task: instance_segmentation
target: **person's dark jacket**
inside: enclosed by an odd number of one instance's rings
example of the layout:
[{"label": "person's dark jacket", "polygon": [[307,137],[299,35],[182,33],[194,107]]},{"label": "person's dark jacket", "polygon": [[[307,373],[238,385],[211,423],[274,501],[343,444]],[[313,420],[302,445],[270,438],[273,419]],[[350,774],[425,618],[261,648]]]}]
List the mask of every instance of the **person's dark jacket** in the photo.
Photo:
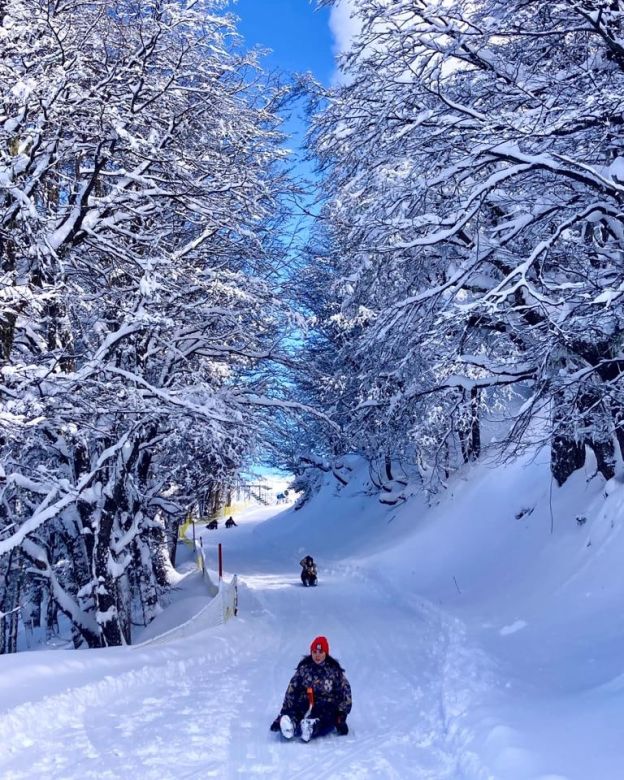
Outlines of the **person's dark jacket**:
[{"label": "person's dark jacket", "polygon": [[352,702],[350,685],[342,668],[337,660],[328,655],[323,663],[317,665],[310,655],[303,658],[299,664],[287,688],[280,715],[286,714],[298,720],[305,716],[309,706],[308,689],[312,688],[314,703],[312,713],[313,717],[331,714],[344,721],[351,710]]},{"label": "person's dark jacket", "polygon": [[310,556],[306,556],[300,561],[300,565],[303,570],[301,575],[303,580],[304,577],[311,580],[317,578],[317,568],[312,557]]}]

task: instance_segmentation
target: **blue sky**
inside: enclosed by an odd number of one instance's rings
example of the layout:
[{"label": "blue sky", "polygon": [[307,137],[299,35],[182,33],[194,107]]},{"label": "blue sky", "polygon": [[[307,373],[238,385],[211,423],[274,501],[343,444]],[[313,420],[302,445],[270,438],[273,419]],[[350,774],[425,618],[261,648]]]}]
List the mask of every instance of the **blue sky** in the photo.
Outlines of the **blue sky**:
[{"label": "blue sky", "polygon": [[[331,22],[333,14],[328,8],[317,9],[315,0],[232,0],[227,9],[239,18],[238,29],[244,39],[246,48],[260,47],[271,50],[261,62],[266,72],[277,70],[284,74],[310,72],[323,84],[330,85],[336,71],[334,55],[335,40]],[[302,159],[302,148],[306,129],[305,101],[301,100],[290,106],[290,114],[282,128],[288,137],[286,145],[294,153],[291,159],[295,171],[305,178],[311,175],[310,165]]]},{"label": "blue sky", "polygon": [[287,71],[312,72],[315,77],[325,84],[329,84],[334,72],[333,41],[329,20],[330,14],[328,9],[316,10],[311,0],[240,0],[232,5],[232,11],[240,18],[239,29],[249,47],[259,45],[270,48],[273,52],[264,63],[268,69],[276,68]]},{"label": "blue sky", "polygon": [[[334,50],[334,37],[330,23],[330,12],[327,8],[320,10],[315,10],[315,1],[303,0],[240,0],[228,8],[240,19],[238,29],[244,39],[247,48],[260,47],[273,50],[263,61],[264,68],[269,71],[276,69],[285,73],[311,71],[314,77],[325,85],[330,85],[335,73]],[[310,176],[309,166],[299,156],[305,128],[302,103],[284,126],[285,132],[292,135],[286,145],[295,151],[295,170],[303,176]],[[284,476],[274,468],[257,464],[253,470],[261,476]],[[293,219],[293,230],[305,230],[303,224],[308,222],[305,217],[302,222]],[[306,233],[300,233],[300,238]]]}]

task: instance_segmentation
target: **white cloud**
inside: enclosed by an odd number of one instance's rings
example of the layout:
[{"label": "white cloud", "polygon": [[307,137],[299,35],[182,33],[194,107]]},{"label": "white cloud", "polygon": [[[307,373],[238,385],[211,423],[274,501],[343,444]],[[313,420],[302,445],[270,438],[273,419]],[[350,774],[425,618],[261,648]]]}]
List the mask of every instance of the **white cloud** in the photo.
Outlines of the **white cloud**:
[{"label": "white cloud", "polygon": [[358,33],[360,28],[360,24],[359,20],[352,16],[355,8],[353,0],[341,0],[338,4],[332,7],[330,15],[330,29],[334,38],[334,51],[339,54],[347,51],[349,48],[353,39]]}]

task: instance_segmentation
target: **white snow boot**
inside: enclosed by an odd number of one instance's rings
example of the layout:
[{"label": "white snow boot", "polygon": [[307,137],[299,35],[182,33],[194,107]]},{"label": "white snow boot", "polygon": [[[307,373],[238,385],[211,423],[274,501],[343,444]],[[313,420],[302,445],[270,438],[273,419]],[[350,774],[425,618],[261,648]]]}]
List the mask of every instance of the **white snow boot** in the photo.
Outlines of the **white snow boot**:
[{"label": "white snow boot", "polygon": [[318,718],[304,718],[300,723],[301,735],[301,739],[305,742],[309,742],[314,735],[315,726],[318,722]]},{"label": "white snow boot", "polygon": [[280,719],[280,723],[279,723],[282,736],[286,739],[291,739],[294,735],[295,730],[295,726],[291,718],[287,715],[283,715]]}]

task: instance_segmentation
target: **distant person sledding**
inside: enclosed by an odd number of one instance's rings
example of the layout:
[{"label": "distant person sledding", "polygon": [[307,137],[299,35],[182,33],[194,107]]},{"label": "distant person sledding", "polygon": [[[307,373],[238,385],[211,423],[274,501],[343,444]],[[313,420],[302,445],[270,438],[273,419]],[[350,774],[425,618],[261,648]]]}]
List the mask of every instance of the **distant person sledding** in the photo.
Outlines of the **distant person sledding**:
[{"label": "distant person sledding", "polygon": [[301,578],[302,583],[305,587],[312,586],[316,586],[318,581],[317,576],[317,568],[312,556],[306,555],[300,562],[300,566],[302,567]]},{"label": "distant person sledding", "polygon": [[287,503],[289,499],[289,492],[288,490],[284,490],[284,491],[276,494],[276,502],[279,504]]},{"label": "distant person sledding", "polygon": [[236,527],[237,525],[232,516],[229,516],[225,523],[225,527],[227,528]]},{"label": "distant person sledding", "polygon": [[209,530],[217,530],[218,528],[218,523],[217,519],[212,519],[205,527]]}]

